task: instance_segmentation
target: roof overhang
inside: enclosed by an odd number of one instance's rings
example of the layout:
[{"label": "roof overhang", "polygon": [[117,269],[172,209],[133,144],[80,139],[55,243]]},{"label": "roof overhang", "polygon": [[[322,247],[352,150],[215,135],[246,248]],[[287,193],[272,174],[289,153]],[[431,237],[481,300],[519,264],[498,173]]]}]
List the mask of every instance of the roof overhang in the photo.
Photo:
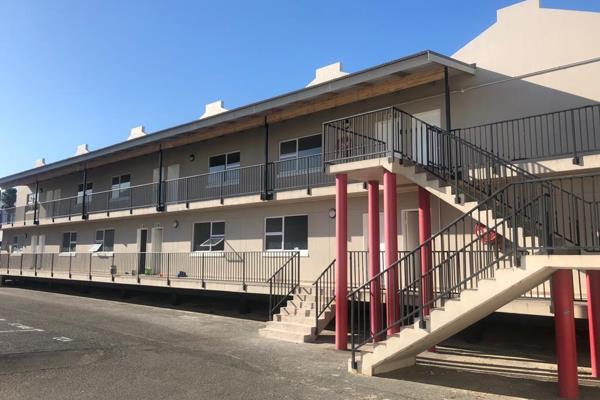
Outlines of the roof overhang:
[{"label": "roof overhang", "polygon": [[0,178],[0,186],[7,187],[32,183],[83,170],[151,153],[162,149],[175,147],[228,134],[258,127],[266,122],[273,123],[381,95],[395,92],[442,79],[443,69],[447,67],[450,75],[475,73],[477,67],[428,50],[357,72],[326,82],[237,108],[214,116],[158,131],[145,136],[108,146],[94,151]]}]

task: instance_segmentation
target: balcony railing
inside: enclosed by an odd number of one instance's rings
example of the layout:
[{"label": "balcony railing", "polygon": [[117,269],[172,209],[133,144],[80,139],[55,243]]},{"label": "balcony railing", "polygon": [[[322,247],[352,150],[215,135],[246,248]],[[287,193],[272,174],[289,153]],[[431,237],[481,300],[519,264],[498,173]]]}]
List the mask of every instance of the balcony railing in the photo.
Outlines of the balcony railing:
[{"label": "balcony railing", "polygon": [[334,178],[324,173],[321,154],[312,156],[257,165],[167,180],[161,184],[157,182],[138,185],[125,188],[113,189],[81,195],[39,202],[35,205],[0,209],[0,225],[9,226],[27,225],[60,218],[85,217],[89,214],[115,212],[150,207],[179,204],[189,204],[196,201],[221,200],[232,197],[299,189],[306,189],[309,193],[313,187],[328,186],[334,184]]},{"label": "balcony railing", "polygon": [[451,131],[463,139],[504,159],[512,161],[548,159],[560,157],[572,157],[576,162],[582,154],[600,151],[600,104],[581,107],[497,122],[471,127],[456,129]]},{"label": "balcony railing", "polygon": [[247,251],[247,252],[226,251],[222,252],[148,253],[27,253],[16,254],[0,253],[0,273],[21,276],[41,276],[62,279],[94,280],[99,278],[118,282],[120,278],[128,278],[138,283],[164,281],[168,286],[174,281],[199,281],[203,287],[206,282],[216,282],[239,283],[244,288],[249,284],[261,284],[267,287],[269,280],[295,253],[286,251],[276,252]]}]

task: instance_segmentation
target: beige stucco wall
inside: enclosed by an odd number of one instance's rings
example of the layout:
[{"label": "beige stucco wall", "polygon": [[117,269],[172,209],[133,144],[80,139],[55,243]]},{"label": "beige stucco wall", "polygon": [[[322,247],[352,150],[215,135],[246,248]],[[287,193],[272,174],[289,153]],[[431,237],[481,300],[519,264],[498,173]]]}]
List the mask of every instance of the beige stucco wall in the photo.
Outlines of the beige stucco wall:
[{"label": "beige stucco wall", "polygon": [[[454,127],[463,127],[590,104],[600,101],[600,13],[541,8],[538,0],[529,0],[498,10],[496,23],[491,26],[456,52],[453,57],[468,63],[476,63],[478,71],[475,77],[470,79],[458,78],[452,84],[452,107]],[[592,63],[568,67],[568,65],[595,59]],[[562,66],[566,68],[544,73],[539,72]],[[527,74],[535,74],[529,77],[520,77]]]},{"label": "beige stucco wall", "polygon": [[[151,227],[163,227],[163,252],[191,252],[193,226],[194,222],[217,221],[226,221],[226,241],[237,251],[262,251],[264,247],[264,230],[265,218],[273,216],[298,215],[308,215],[308,251],[304,253],[301,261],[302,281],[312,281],[335,256],[335,221],[328,216],[329,209],[335,206],[334,198],[330,197],[323,199],[311,199],[293,202],[268,202],[257,205],[242,207],[230,207],[209,211],[188,211],[177,213],[114,219],[116,220],[82,222],[78,220],[67,224],[34,227],[16,228],[5,231],[5,243],[3,250],[11,243],[13,235],[26,234],[24,253],[32,252],[31,237],[35,235],[46,235],[44,253],[59,253],[63,232],[77,231],[77,252],[87,252],[95,242],[95,231],[101,229],[115,228],[115,252],[138,252],[137,237],[138,228],[147,228],[149,232],[149,246],[148,251],[152,251]],[[367,208],[366,192],[349,198],[349,250],[367,250],[364,225]],[[398,193],[398,232],[399,250],[406,250],[404,237],[407,233],[403,210],[417,210],[417,197],[415,189],[405,189]],[[439,229],[440,225],[447,223],[458,214],[448,206],[440,204],[436,199],[432,199],[432,222],[434,231]],[[415,226],[412,234],[416,234],[418,227]]]}]

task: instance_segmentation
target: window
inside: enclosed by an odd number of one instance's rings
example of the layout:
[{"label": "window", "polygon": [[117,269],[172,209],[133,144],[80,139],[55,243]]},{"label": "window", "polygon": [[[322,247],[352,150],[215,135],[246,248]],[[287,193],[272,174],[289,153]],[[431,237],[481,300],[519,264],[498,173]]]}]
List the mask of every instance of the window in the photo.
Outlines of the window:
[{"label": "window", "polygon": [[223,184],[235,184],[239,183],[240,151],[213,156],[209,158],[209,171],[211,174],[209,177],[209,186],[219,186],[223,181]]},{"label": "window", "polygon": [[75,252],[76,250],[77,234],[76,232],[64,232],[62,238],[61,252],[65,253],[68,252]]},{"label": "window", "polygon": [[28,193],[26,197],[26,205],[29,206],[33,207],[35,205],[36,199],[36,193]]},{"label": "window", "polygon": [[193,241],[193,251],[224,251],[225,229],[225,222],[220,222],[207,222],[194,224]]},{"label": "window", "polygon": [[13,241],[11,247],[11,253],[20,253],[23,251],[24,245],[24,239],[25,239],[24,235],[20,234],[21,235],[17,235],[13,236]]},{"label": "window", "polygon": [[292,216],[267,218],[265,222],[265,250],[308,250],[308,218],[305,214],[301,216]]},{"label": "window", "polygon": [[111,197],[113,199],[125,198],[129,197],[129,191],[131,184],[130,182],[131,180],[130,174],[123,175],[112,178]]},{"label": "window", "polygon": [[317,134],[285,141],[280,143],[280,161],[282,161],[279,172],[291,173],[289,172],[299,172],[321,168],[321,160],[322,138],[321,134]]},{"label": "window", "polygon": [[103,230],[96,230],[95,243],[99,245],[96,251],[108,252],[112,252],[114,248],[114,237],[115,233],[114,229],[107,229]]},{"label": "window", "polygon": [[[86,183],[86,188],[85,192],[86,200],[88,203],[90,201],[90,197],[92,194],[93,183],[89,182],[90,183]],[[77,204],[82,204],[83,200],[84,193],[83,192],[83,184],[79,184],[78,187],[77,200]]]}]

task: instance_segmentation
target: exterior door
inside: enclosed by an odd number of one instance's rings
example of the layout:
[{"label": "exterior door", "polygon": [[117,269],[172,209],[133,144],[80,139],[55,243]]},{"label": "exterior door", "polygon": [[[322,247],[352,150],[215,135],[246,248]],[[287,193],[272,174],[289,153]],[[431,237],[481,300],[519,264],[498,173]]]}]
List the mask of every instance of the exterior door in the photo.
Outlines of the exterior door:
[{"label": "exterior door", "polygon": [[138,274],[145,274],[146,265],[148,236],[148,229],[139,229],[139,241],[138,246],[139,250],[138,261]]}]

